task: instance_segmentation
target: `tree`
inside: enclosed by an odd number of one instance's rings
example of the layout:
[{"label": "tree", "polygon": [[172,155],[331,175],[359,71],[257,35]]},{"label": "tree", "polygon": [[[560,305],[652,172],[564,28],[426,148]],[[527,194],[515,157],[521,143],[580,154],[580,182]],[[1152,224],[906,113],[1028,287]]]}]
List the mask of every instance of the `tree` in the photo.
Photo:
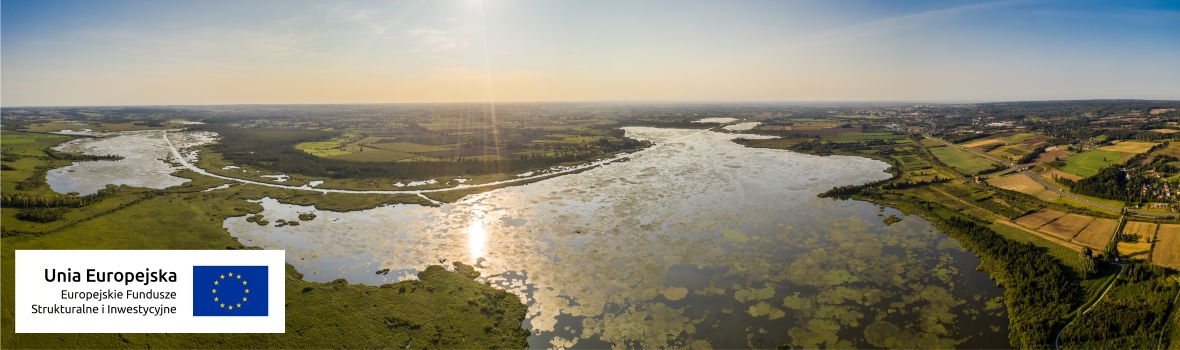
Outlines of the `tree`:
[{"label": "tree", "polygon": [[1113,241],[1108,243],[1101,255],[1105,261],[1112,261],[1120,255],[1117,245],[1117,241]]},{"label": "tree", "polygon": [[1096,273],[1096,267],[1094,259],[1092,257],[1092,251],[1087,247],[1083,247],[1083,249],[1080,253],[1077,262],[1077,268],[1083,279],[1088,278]]}]

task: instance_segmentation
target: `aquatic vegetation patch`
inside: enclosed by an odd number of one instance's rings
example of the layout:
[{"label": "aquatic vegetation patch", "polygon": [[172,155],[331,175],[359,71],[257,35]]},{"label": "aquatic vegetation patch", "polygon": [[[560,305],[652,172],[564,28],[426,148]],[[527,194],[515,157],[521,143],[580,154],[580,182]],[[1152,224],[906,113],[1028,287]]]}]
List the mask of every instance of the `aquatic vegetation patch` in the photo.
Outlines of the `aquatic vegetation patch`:
[{"label": "aquatic vegetation patch", "polygon": [[[970,307],[983,308],[983,300],[946,300],[937,290],[951,291],[968,278],[985,278],[968,252],[935,249],[942,236],[926,221],[913,217],[885,226],[873,205],[816,198],[815,190],[888,178],[884,163],[861,158],[809,156],[785,151],[747,148],[729,140],[742,135],[685,130],[627,128],[628,136],[653,142],[658,146],[628,161],[542,181],[469,196],[437,208],[409,205],[388,205],[360,211],[337,212],[265,199],[260,202],[267,218],[294,218],[300,213],[316,213],[316,219],[281,228],[257,226],[242,217],[226,219],[224,226],[244,243],[288,251],[288,262],[309,272],[307,279],[326,281],[341,277],[369,284],[392,283],[441,260],[462,261],[481,273],[480,280],[512,293],[529,306],[526,323],[533,331],[532,344],[542,346],[589,346],[600,341],[623,347],[684,347],[706,345],[727,348],[789,343],[868,347],[858,334],[877,317],[896,324],[919,324],[939,339],[958,342],[1003,320],[1001,315],[982,315],[977,319],[954,317]],[[974,282],[988,298],[1000,292],[988,283]],[[888,303],[900,303],[895,313],[885,313]],[[913,309],[935,304],[925,315]],[[904,215],[891,209],[886,215]]]}]

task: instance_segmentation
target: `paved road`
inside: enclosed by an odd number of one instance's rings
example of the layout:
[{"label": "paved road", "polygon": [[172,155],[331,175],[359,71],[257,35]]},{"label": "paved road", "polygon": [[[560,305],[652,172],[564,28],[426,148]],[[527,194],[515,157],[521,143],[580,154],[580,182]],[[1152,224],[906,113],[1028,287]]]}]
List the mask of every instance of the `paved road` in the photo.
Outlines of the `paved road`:
[{"label": "paved road", "polygon": [[992,161],[1003,164],[1011,168],[1016,169],[1021,173],[1062,197],[1097,208],[1120,213],[1125,210],[1130,213],[1138,215],[1149,216],[1170,216],[1175,214],[1169,213],[1141,211],[1123,207],[1118,207],[1103,203],[1100,203],[1074,194],[1060,188],[1055,185],[1050,183],[1042,177],[1006,160],[997,158],[974,149],[963,147],[929,135],[922,135],[928,138],[944,144]]}]

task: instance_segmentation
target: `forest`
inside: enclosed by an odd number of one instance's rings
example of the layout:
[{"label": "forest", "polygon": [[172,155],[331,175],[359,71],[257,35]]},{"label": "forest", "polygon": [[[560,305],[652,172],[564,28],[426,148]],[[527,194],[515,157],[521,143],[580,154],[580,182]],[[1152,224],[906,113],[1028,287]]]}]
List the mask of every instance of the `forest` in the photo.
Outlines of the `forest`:
[{"label": "forest", "polygon": [[944,233],[957,239],[963,247],[976,253],[982,262],[983,269],[989,272],[996,281],[1005,288],[1004,300],[1010,315],[1011,345],[1023,349],[1042,349],[1051,347],[1054,327],[1074,308],[1073,301],[1079,289],[1077,283],[1069,278],[1060,264],[1035,245],[1017,242],[1003,237],[986,227],[969,220],[953,217],[948,220],[934,220],[935,225]]},{"label": "forest", "polygon": [[1130,264],[1117,279],[1109,294],[1108,299],[1103,301],[1073,322],[1061,335],[1062,349],[1133,349],[1158,348],[1164,332],[1168,330],[1168,318],[1178,291],[1177,282],[1169,278],[1164,268],[1146,264]]}]

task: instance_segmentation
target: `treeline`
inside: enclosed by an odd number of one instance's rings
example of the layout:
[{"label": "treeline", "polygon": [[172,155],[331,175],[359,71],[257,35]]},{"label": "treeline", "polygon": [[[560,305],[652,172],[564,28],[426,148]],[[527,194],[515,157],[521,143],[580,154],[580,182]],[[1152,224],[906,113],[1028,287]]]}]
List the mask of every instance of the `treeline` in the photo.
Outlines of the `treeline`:
[{"label": "treeline", "polygon": [[[805,141],[798,143],[789,148],[793,150],[817,154],[830,154],[837,150],[842,151],[851,152],[874,149],[879,146],[892,145],[890,141],[881,140],[877,139],[873,140],[864,140],[853,142],[831,142],[816,139],[818,140]],[[883,151],[885,154],[889,151]]]},{"label": "treeline", "polygon": [[1046,150],[1047,146],[1043,145],[1036,148],[1031,152],[1027,154],[1016,160],[1015,164],[1023,164],[1028,163],[1033,161],[1042,153]]},{"label": "treeline", "polygon": [[18,220],[42,223],[47,223],[60,219],[64,211],[59,208],[34,208],[30,209],[19,210],[15,215]]},{"label": "treeline", "polygon": [[[142,192],[143,196],[131,201],[122,203],[115,207],[109,208],[103,211],[49,230],[38,232],[23,231],[11,230],[4,226],[0,226],[0,237],[4,237],[28,234],[47,234],[57,232],[74,226],[79,225],[94,219],[123,209],[149,199],[168,193],[187,193],[178,191],[148,190]],[[29,221],[34,221],[39,218],[57,220],[66,210],[60,208],[40,208],[26,209],[21,211],[28,211],[23,218],[18,214],[18,219]],[[57,216],[55,219],[53,211],[57,211]],[[38,214],[33,213],[38,210],[42,211]]]},{"label": "treeline", "polygon": [[1171,303],[1177,291],[1176,283],[1167,277],[1166,271],[1161,267],[1148,264],[1130,264],[1115,282],[1115,289],[1121,289],[1104,300],[1087,313],[1081,316],[1061,334],[1062,348],[1096,348],[1114,349],[1155,348],[1162,332],[1166,332],[1169,325],[1169,314],[1173,312]]},{"label": "treeline", "polygon": [[124,158],[117,155],[96,155],[76,154],[60,152],[55,151],[49,148],[42,149],[42,151],[48,158],[56,160],[85,161],[108,160],[119,160]]},{"label": "treeline", "polygon": [[952,143],[960,143],[964,142],[978,139],[990,136],[992,135],[989,133],[967,133],[963,134],[956,134],[944,135],[941,137],[942,139]]},{"label": "treeline", "polygon": [[1150,142],[1166,139],[1172,139],[1172,135],[1146,130],[1130,130],[1116,129],[1114,130],[1106,130],[1102,133],[1107,136],[1107,141],[1116,140],[1134,140]]},{"label": "treeline", "polygon": [[617,127],[638,126],[643,126],[665,128],[697,129],[717,127],[723,123],[711,123],[695,122],[699,118],[664,119],[632,119],[628,118],[617,120]]},{"label": "treeline", "polygon": [[32,190],[46,184],[45,177],[50,168],[44,165],[38,165],[34,170],[32,174],[27,178],[17,183],[14,189],[23,191]]},{"label": "treeline", "polygon": [[1072,303],[1078,290],[1076,282],[1072,281],[1059,263],[1036,246],[1029,243],[1020,243],[1000,236],[989,228],[968,220],[953,217],[948,220],[931,220],[940,231],[958,240],[964,248],[976,253],[982,262],[982,267],[1005,288],[1004,301],[1010,316],[1010,341],[1013,346],[1024,349],[1046,349],[1053,345],[1052,330],[1073,307]]},{"label": "treeline", "polygon": [[892,181],[901,177],[904,171],[902,166],[899,161],[891,157],[874,158],[874,159],[883,160],[892,165],[887,170],[892,175],[890,178],[859,185],[838,186],[819,194],[818,197],[825,198],[848,199],[853,195],[857,194],[866,189],[876,188],[878,186],[888,185]]},{"label": "treeline", "polygon": [[918,181],[904,181],[892,182],[881,185],[879,188],[883,190],[897,190],[921,186],[938,183],[946,182],[950,180],[950,178],[944,178],[936,175],[931,181],[920,180]]},{"label": "treeline", "polygon": [[27,208],[47,208],[62,207],[79,208],[99,201],[106,197],[112,195],[117,191],[117,187],[109,186],[108,187],[97,191],[96,193],[83,196],[55,195],[48,197],[35,197],[22,194],[17,194],[13,195],[7,194],[0,195],[0,206],[6,207]]},{"label": "treeline", "polygon": [[991,173],[1000,171],[1008,169],[1008,167],[1002,164],[998,163],[993,163],[993,167],[986,169],[984,169],[974,174],[974,175],[978,175]]},{"label": "treeline", "polygon": [[[223,139],[209,147],[220,153],[225,160],[238,164],[251,166],[288,174],[334,178],[388,178],[395,179],[428,178],[442,176],[467,176],[524,172],[571,162],[588,160],[603,154],[602,150],[576,152],[572,150],[554,155],[533,155],[511,159],[489,160],[458,159],[451,161],[376,162],[363,162],[317,157],[295,148],[298,143],[327,140],[337,136],[336,132],[296,129],[247,129],[213,126],[205,126],[200,129],[217,132]],[[642,144],[629,142],[621,145],[614,145],[612,149],[637,148]]]}]

